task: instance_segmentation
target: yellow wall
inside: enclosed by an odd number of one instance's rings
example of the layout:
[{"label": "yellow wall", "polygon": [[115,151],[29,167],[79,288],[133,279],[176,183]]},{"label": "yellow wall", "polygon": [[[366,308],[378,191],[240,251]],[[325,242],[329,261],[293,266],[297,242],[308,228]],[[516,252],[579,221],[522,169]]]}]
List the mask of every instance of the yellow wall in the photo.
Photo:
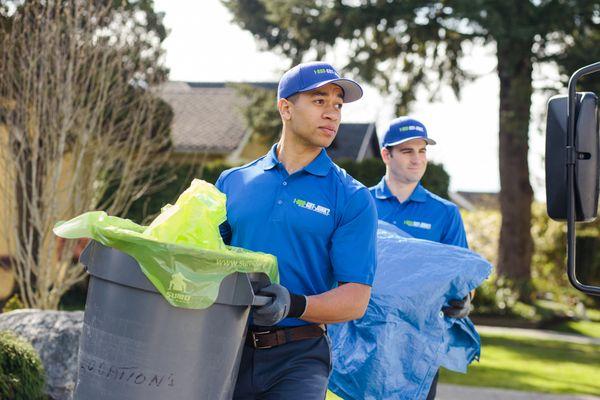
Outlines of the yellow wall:
[{"label": "yellow wall", "polygon": [[[7,190],[11,190],[11,186],[8,181],[8,173],[4,164],[4,158],[7,147],[7,130],[2,126],[0,126],[0,212],[0,259],[4,256],[8,256],[10,252],[8,249],[7,236],[9,232],[9,228],[6,219],[5,211],[8,206],[5,201],[12,192],[8,193],[4,192]],[[4,300],[12,293],[14,285],[14,279],[11,271],[9,268],[0,266],[0,301]]]},{"label": "yellow wall", "polygon": [[5,153],[8,143],[8,131],[2,126],[0,126],[0,203],[0,221],[3,221],[0,224],[0,257],[9,254],[7,239],[9,230],[8,221],[6,221],[7,200],[13,193],[10,183],[9,172],[4,164],[5,164]]},{"label": "yellow wall", "polygon": [[[12,234],[11,222],[7,214],[8,210],[15,207],[14,200],[14,179],[6,163],[6,153],[8,146],[8,133],[4,127],[0,126],[0,222],[0,253],[0,257],[11,254],[8,237]],[[57,197],[56,204],[60,206],[72,204],[67,197],[76,195],[67,191],[64,184],[69,181],[69,176],[72,172],[72,166],[71,157],[67,155],[64,160],[61,177],[59,180],[58,188],[51,188],[52,195]],[[71,210],[65,208],[60,210],[57,219],[63,219],[73,217]]]}]

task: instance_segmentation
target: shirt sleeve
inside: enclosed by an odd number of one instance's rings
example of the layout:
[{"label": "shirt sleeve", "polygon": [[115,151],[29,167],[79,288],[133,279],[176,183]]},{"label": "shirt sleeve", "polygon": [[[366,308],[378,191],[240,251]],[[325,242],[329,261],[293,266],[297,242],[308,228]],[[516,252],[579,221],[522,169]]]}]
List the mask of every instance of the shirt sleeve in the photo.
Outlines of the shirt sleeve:
[{"label": "shirt sleeve", "polygon": [[364,188],[353,194],[345,208],[339,224],[333,234],[330,255],[333,268],[334,279],[338,282],[348,282],[372,285],[376,268],[376,247],[377,213],[374,202],[368,190]]},{"label": "shirt sleeve", "polygon": [[[230,224],[225,220],[219,227],[220,234],[225,244],[230,245],[232,237],[232,230]],[[222,192],[226,194],[223,183],[225,175],[225,172],[222,172],[216,182],[215,187]]]},{"label": "shirt sleeve", "polygon": [[448,216],[448,222],[445,230],[440,241],[441,243],[458,246],[464,248],[468,248],[465,229],[460,213],[457,207],[452,207],[449,215]]}]

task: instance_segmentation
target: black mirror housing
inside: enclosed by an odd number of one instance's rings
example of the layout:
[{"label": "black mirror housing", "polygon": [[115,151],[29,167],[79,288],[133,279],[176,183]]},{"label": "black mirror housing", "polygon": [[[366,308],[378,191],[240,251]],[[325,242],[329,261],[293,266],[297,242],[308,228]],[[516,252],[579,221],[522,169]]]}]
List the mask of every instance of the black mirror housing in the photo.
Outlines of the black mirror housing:
[{"label": "black mirror housing", "polygon": [[598,117],[598,98],[593,92],[577,93],[575,117],[575,149],[567,149],[567,123],[568,95],[553,96],[548,102],[546,134],[546,195],[548,215],[554,220],[563,221],[567,220],[567,163],[575,164],[575,222],[588,222],[593,220],[597,217],[598,197],[600,189],[599,181],[600,165],[600,147]]}]

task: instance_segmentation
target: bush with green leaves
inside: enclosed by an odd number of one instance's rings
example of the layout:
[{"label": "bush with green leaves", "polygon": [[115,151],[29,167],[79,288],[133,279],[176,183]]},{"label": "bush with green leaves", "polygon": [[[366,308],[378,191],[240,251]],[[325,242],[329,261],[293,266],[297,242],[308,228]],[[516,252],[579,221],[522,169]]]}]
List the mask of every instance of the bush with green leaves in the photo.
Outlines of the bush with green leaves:
[{"label": "bush with green leaves", "polygon": [[[529,287],[530,297],[526,302],[519,301],[519,289],[511,281],[493,274],[478,290],[474,302],[476,315],[514,316],[538,322],[560,318],[585,318],[585,306],[594,306],[593,299],[580,293],[571,286],[565,273],[566,255],[566,224],[553,221],[547,216],[544,204],[534,203],[532,207],[532,234],[535,246],[532,261],[532,277]],[[499,210],[484,210],[466,211],[462,210],[462,214],[470,248],[480,254],[494,265],[496,265],[501,218]],[[590,225],[582,233],[588,237],[600,238],[600,231],[596,225]],[[562,304],[564,307],[555,307],[548,304]],[[578,235],[578,242],[582,239]]]},{"label": "bush with green leaves", "polygon": [[[337,164],[348,172],[353,177],[368,187],[372,186],[377,184],[385,174],[385,165],[381,159],[377,158],[370,158],[362,161],[344,160],[335,161]],[[421,182],[425,188],[438,195],[444,198],[448,198],[448,190],[450,178],[443,165],[429,162],[424,176]]]},{"label": "bush with green leaves", "polygon": [[220,162],[215,162],[204,166],[201,162],[181,165],[168,165],[162,168],[157,175],[161,185],[156,185],[145,194],[135,201],[131,205],[124,217],[141,224],[149,223],[154,217],[160,213],[162,207],[169,203],[173,203],[184,190],[188,188],[194,178],[198,178],[214,184],[223,170],[233,167],[231,165]]},{"label": "bush with green leaves", "polygon": [[0,399],[25,400],[38,400],[47,399],[44,393],[45,373],[39,356],[31,345],[27,342],[19,338],[10,331],[0,331]]}]

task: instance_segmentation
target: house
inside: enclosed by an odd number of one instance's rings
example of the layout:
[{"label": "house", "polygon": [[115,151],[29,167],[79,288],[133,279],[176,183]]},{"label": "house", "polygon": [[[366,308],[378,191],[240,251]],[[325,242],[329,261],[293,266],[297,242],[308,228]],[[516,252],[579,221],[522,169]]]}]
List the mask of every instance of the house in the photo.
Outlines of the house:
[{"label": "house", "polygon": [[[174,157],[181,161],[194,161],[201,155],[209,160],[223,160],[233,163],[243,160],[244,150],[251,138],[240,110],[248,103],[237,92],[236,88],[223,82],[189,82],[169,81],[161,86],[158,91],[159,96],[170,105],[174,113],[171,135]],[[249,83],[260,88],[276,90],[278,84],[272,83]]]},{"label": "house", "polygon": [[330,157],[335,160],[348,159],[355,161],[362,161],[369,158],[381,158],[378,138],[376,132],[375,123],[342,123],[336,136],[332,144],[327,150]]},{"label": "house", "polygon": [[[250,141],[251,134],[247,128],[241,111],[247,104],[246,100],[239,95],[236,88],[226,82],[192,82],[170,81],[159,87],[158,95],[173,108],[174,116],[171,134],[174,156],[179,161],[193,161],[203,156],[208,160],[220,160],[232,163],[240,163],[257,158],[268,151],[269,144],[263,144]],[[357,161],[373,157],[380,157],[378,140],[374,123],[342,123],[336,138],[328,150],[329,155],[334,159],[351,159]],[[248,82],[247,84],[276,92],[277,82]]]},{"label": "house", "polygon": [[497,192],[479,192],[457,191],[455,192],[449,192],[450,200],[459,206],[459,207],[468,211],[481,210],[500,210],[499,193]]}]

